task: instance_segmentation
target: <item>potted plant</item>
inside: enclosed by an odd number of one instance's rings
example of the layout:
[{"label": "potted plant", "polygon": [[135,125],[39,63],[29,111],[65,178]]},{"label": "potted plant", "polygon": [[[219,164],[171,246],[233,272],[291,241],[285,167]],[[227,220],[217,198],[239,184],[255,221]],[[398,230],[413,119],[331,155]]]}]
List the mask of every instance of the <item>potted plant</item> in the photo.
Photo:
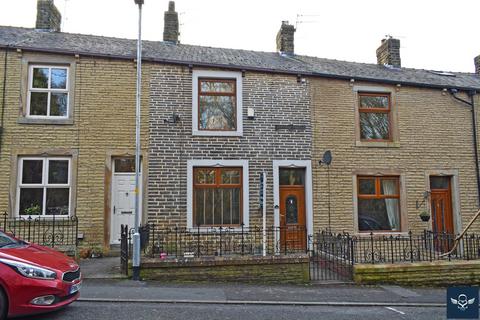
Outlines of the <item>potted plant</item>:
[{"label": "potted plant", "polygon": [[103,249],[101,247],[97,246],[93,247],[92,246],[90,253],[90,258],[102,258],[103,256]]},{"label": "potted plant", "polygon": [[430,220],[430,215],[426,210],[422,210],[419,215],[422,221],[427,222]]},{"label": "potted plant", "polygon": [[27,215],[31,216],[32,215],[40,215],[41,213],[41,207],[39,205],[35,205],[31,204],[31,206],[27,208],[24,209],[24,214]]}]

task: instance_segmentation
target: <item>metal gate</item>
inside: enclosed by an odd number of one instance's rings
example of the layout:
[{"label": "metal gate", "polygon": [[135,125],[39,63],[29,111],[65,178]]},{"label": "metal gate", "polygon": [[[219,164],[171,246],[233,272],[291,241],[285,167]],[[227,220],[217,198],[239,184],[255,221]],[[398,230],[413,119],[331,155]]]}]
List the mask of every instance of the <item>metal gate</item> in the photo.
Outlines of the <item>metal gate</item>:
[{"label": "metal gate", "polygon": [[315,281],[337,281],[348,282],[353,280],[353,264],[354,266],[353,242],[350,236],[343,234],[338,234],[336,235],[326,231],[322,231],[314,235],[313,240],[310,245],[310,280]]}]

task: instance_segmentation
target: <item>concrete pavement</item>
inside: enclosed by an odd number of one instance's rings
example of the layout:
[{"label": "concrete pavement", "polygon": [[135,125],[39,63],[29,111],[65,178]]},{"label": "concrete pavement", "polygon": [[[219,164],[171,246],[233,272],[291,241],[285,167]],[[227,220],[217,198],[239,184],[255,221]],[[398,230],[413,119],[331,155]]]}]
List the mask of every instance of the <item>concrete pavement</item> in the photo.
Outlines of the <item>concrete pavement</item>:
[{"label": "concrete pavement", "polygon": [[253,285],[229,283],[191,284],[167,284],[156,282],[139,282],[128,280],[115,280],[85,279],[81,291],[81,301],[88,302],[125,302],[180,303],[227,304],[315,305],[347,305],[358,306],[365,305],[428,306],[444,306],[446,301],[446,290],[441,288],[408,288],[396,286],[367,286],[345,285]]},{"label": "concrete pavement", "polygon": [[124,279],[128,278],[120,273],[120,257],[103,257],[105,258],[82,259],[80,262],[80,267],[84,278],[89,279]]},{"label": "concrete pavement", "polygon": [[272,285],[225,283],[187,283],[189,284],[134,281],[126,279],[119,271],[119,257],[81,260],[80,264],[84,278],[80,301],[101,303],[105,302],[122,303],[165,303],[228,304],[276,305],[333,306],[433,306],[444,306],[446,302],[446,288],[409,288],[397,286],[359,286],[352,284],[327,283],[306,285]]}]

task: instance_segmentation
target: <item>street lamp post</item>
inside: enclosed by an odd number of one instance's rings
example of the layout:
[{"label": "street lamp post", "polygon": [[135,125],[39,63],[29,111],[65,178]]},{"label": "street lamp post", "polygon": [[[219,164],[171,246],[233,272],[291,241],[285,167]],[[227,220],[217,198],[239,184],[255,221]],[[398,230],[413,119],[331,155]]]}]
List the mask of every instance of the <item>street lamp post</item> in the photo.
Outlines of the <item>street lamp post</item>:
[{"label": "street lamp post", "polygon": [[135,216],[133,242],[133,262],[132,260],[133,273],[132,280],[140,280],[140,225],[140,210],[139,206],[140,174],[140,124],[141,126],[140,117],[141,95],[141,68],[142,50],[141,33],[142,11],[142,5],[144,4],[144,0],[134,0],[135,4],[137,4],[139,9],[138,22],[137,58],[137,70],[136,93],[136,121],[135,144]]}]

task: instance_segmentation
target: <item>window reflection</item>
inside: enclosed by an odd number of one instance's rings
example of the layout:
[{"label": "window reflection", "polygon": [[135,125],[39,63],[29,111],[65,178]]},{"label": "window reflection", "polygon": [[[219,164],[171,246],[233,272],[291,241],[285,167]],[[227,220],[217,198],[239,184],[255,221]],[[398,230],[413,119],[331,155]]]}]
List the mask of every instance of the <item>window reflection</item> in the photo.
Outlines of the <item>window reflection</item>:
[{"label": "window reflection", "polygon": [[280,179],[280,185],[304,185],[304,169],[300,169],[296,168],[295,169],[285,168],[281,168],[279,173]]}]

